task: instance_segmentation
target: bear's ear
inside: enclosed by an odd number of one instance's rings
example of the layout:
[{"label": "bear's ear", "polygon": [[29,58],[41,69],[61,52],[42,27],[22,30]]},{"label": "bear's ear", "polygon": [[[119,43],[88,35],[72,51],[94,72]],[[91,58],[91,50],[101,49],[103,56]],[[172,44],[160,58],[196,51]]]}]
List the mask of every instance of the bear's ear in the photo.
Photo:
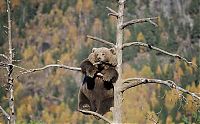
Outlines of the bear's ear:
[{"label": "bear's ear", "polygon": [[93,48],[92,51],[93,54],[95,52],[97,48]]},{"label": "bear's ear", "polygon": [[116,55],[116,51],[115,48],[110,48],[111,53],[114,55]]}]

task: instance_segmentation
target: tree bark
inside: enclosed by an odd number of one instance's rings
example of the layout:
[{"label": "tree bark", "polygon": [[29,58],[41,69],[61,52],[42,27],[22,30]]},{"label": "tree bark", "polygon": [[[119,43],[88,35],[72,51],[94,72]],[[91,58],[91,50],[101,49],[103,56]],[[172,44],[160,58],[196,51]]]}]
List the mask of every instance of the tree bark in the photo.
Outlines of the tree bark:
[{"label": "tree bark", "polygon": [[14,80],[12,76],[13,68],[13,64],[12,66],[13,59],[12,44],[11,39],[12,41],[11,36],[12,36],[11,33],[11,19],[10,15],[11,17],[10,4],[10,0],[7,0],[7,5],[8,21],[8,35],[9,51],[9,59],[8,64],[9,66],[7,67],[8,75],[8,86],[9,102],[10,114],[10,118],[9,122],[12,124],[15,124],[15,118],[14,103],[14,96],[13,81]]},{"label": "tree bark", "polygon": [[115,85],[114,86],[114,100],[113,117],[113,123],[122,123],[122,102],[123,98],[122,93],[120,90],[120,89],[122,85],[122,66],[121,68],[122,62],[122,51],[121,47],[122,49],[123,37],[123,31],[121,27],[123,24],[123,20],[124,4],[125,0],[119,0],[118,19],[117,17],[117,26],[116,43],[116,51],[118,64],[117,66],[117,70],[119,74],[118,80],[117,81]]}]

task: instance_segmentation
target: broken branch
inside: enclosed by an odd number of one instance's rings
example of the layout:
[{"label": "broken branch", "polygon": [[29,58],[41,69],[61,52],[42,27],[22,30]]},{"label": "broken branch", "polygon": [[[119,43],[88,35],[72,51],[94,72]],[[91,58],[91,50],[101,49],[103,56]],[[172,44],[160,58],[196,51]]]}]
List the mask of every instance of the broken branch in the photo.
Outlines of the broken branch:
[{"label": "broken branch", "polygon": [[121,28],[123,29],[128,26],[134,24],[139,23],[148,22],[156,27],[159,26],[154,22],[151,20],[155,20],[159,18],[157,17],[151,17],[153,18],[148,18],[138,19],[134,19],[124,23]]},{"label": "broken branch", "polygon": [[112,124],[112,122],[105,117],[95,112],[91,111],[89,111],[78,109],[78,111],[84,114],[88,114],[96,116],[109,123],[110,124]]},{"label": "broken branch", "polygon": [[118,13],[112,9],[108,7],[105,8],[107,9],[111,12],[107,14],[109,15],[108,16],[112,15],[113,16],[117,17],[118,19]]},{"label": "broken branch", "polygon": [[164,80],[155,79],[139,78],[129,78],[124,80],[123,81],[123,86],[121,90],[123,92],[130,88],[135,87],[142,84],[154,83],[157,84],[162,84],[174,89],[176,89],[182,92],[190,95],[197,100],[199,100],[200,102],[200,96],[196,95],[196,94],[191,92],[188,90],[182,88],[176,85],[173,81],[169,80],[164,81]]},{"label": "broken branch", "polygon": [[10,120],[10,117],[8,113],[0,106],[0,109],[5,117],[9,120]]},{"label": "broken branch", "polygon": [[7,56],[3,54],[0,54],[0,57],[2,57],[7,60],[9,60]]},{"label": "broken branch", "polygon": [[114,44],[110,42],[97,37],[92,36],[88,35],[87,34],[87,38],[89,38],[93,40],[95,40],[99,42],[103,43],[112,47],[116,47],[115,46]]},{"label": "broken branch", "polygon": [[192,63],[192,62],[189,61],[185,58],[177,54],[174,54],[161,49],[150,45],[145,43],[139,42],[130,42],[132,43],[127,43],[123,44],[122,49],[126,48],[124,47],[135,46],[141,46],[149,48],[162,53],[168,55],[179,59],[185,62],[189,65],[191,65],[197,67],[199,67],[197,65]]}]

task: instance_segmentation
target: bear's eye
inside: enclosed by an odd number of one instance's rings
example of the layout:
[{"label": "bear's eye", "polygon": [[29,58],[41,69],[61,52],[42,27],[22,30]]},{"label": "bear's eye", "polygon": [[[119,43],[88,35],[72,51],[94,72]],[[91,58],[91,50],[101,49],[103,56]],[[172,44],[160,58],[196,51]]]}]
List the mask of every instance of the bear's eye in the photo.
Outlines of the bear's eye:
[{"label": "bear's eye", "polygon": [[106,54],[102,53],[103,56]]}]

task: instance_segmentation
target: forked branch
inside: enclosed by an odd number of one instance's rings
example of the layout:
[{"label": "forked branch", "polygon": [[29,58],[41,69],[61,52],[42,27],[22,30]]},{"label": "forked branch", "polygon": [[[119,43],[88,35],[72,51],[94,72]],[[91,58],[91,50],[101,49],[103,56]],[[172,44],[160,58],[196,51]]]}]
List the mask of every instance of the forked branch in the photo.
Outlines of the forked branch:
[{"label": "forked branch", "polygon": [[89,38],[96,41],[103,43],[110,46],[111,47],[115,47],[115,45],[114,44],[110,42],[97,37],[92,36],[88,35],[87,34],[87,38]]},{"label": "forked branch", "polygon": [[123,80],[123,86],[121,90],[122,92],[126,91],[126,90],[131,88],[134,87],[144,84],[154,83],[155,84],[162,84],[174,89],[176,89],[182,92],[192,96],[194,98],[200,102],[200,96],[196,95],[196,94],[191,92],[188,90],[182,88],[176,85],[173,81],[169,80],[164,81],[164,80],[155,79],[139,78],[130,78]]},{"label": "forked branch", "polygon": [[51,65],[47,65],[43,67],[39,68],[32,69],[26,70],[25,70],[19,75],[18,76],[18,77],[23,75],[26,74],[35,72],[40,71],[42,71],[49,68],[53,68],[53,67],[66,69],[76,71],[81,71],[81,68],[68,66],[61,64],[49,64]]},{"label": "forked branch", "polygon": [[138,19],[134,19],[124,23],[121,28],[123,29],[128,26],[131,25],[138,23],[148,22],[156,27],[159,26],[154,22],[153,21],[153,20],[157,20],[159,18],[157,17],[151,17],[153,18],[148,18]]},{"label": "forked branch", "polygon": [[119,14],[115,11],[112,9],[108,7],[105,8],[107,9],[111,12],[107,14],[109,15],[107,16],[112,16],[110,15],[117,17],[118,19]]},{"label": "forked branch", "polygon": [[0,109],[4,116],[9,120],[10,120],[10,117],[8,113],[0,106]]},{"label": "forked branch", "polygon": [[108,119],[105,117],[95,112],[91,111],[89,111],[78,109],[78,111],[84,114],[88,114],[96,116],[100,118],[106,122],[110,124],[112,124],[112,122]]},{"label": "forked branch", "polygon": [[122,49],[123,49],[130,46],[141,46],[146,47],[153,50],[157,51],[170,56],[177,58],[185,62],[189,65],[196,67],[199,67],[197,65],[192,63],[192,62],[189,61],[185,58],[177,54],[174,54],[161,49],[150,45],[145,43],[139,42],[132,42],[130,43],[124,43],[122,47]]}]

